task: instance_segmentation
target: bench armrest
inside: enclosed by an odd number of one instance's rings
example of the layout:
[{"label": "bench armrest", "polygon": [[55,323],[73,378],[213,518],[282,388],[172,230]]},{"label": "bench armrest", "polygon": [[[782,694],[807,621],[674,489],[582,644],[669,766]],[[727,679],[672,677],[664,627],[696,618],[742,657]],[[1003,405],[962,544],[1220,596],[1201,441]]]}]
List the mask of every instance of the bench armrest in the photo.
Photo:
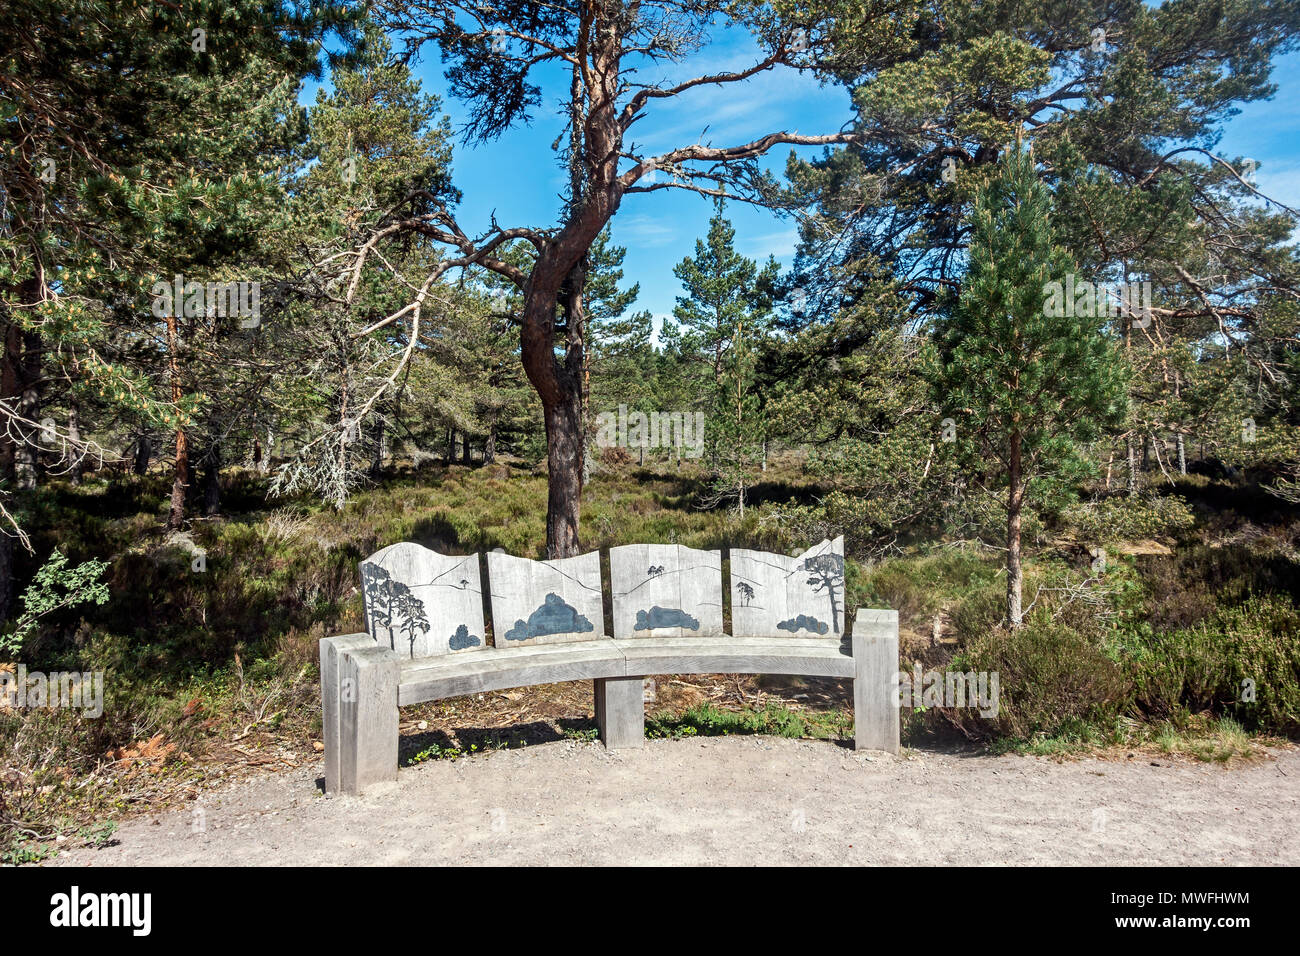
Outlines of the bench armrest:
[{"label": "bench armrest", "polygon": [[396,779],[398,738],[398,692],[401,658],[395,651],[377,644],[368,634],[351,634],[322,639],[320,643],[323,740],[325,751],[325,788],[327,793],[358,793],[371,783]]},{"label": "bench armrest", "polygon": [[855,669],[854,692],[855,749],[871,749],[897,753],[900,746],[900,728],[898,694],[899,635],[898,634],[898,611],[861,608],[855,617],[852,634],[852,651]]}]

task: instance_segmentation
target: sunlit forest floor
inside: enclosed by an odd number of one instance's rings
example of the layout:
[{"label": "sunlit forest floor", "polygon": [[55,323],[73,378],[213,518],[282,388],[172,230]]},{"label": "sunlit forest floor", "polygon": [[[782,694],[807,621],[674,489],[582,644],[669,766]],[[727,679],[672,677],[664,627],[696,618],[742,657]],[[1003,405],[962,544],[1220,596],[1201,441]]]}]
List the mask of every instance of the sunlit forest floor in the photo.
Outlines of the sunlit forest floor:
[{"label": "sunlit forest floor", "polygon": [[[117,818],[166,805],[181,805],[227,777],[309,766],[321,750],[316,643],[326,635],[362,630],[357,564],[380,547],[406,539],[449,553],[492,550],[541,558],[545,539],[546,475],[521,462],[483,466],[397,467],[338,511],[310,500],[267,502],[264,476],[236,472],[225,488],[221,516],[195,521],[184,535],[163,533],[168,477],[90,477],[78,489],[57,482],[41,491],[26,521],[36,556],[60,547],[72,561],[109,558],[110,603],[78,610],[46,627],[23,648],[21,661],[31,670],[105,670],[105,711],[97,720],[66,711],[0,712],[0,857],[9,863],[44,859],[64,846],[109,841]],[[883,559],[850,560],[845,603],[900,610],[902,666],[999,672],[1002,700],[994,720],[963,709],[917,708],[904,711],[904,746],[1066,755],[1137,749],[1213,761],[1250,760],[1264,746],[1295,738],[1300,718],[1300,521],[1296,509],[1248,487],[1191,477],[1160,490],[1188,501],[1195,525],[1112,547],[1104,572],[1096,575],[1078,528],[1047,527],[1031,553],[1025,597],[1036,600],[1026,627],[1009,635],[999,625],[1005,583],[996,547],[938,534],[900,542]],[[746,512],[699,508],[707,484],[694,464],[622,464],[597,473],[584,491],[583,536],[588,549],[635,542],[677,542],[698,548],[754,547],[787,552],[810,545],[779,520],[783,503],[810,504],[823,493],[791,459],[775,461],[749,496]],[[646,732],[653,737],[762,733],[790,737],[845,738],[853,731],[848,687],[844,682],[780,677],[665,675],[652,682]],[[401,759],[406,764],[596,734],[588,682],[497,692],[402,709]],[[34,571],[35,557],[19,567],[19,581]],[[848,528],[849,555],[862,553]]]}]

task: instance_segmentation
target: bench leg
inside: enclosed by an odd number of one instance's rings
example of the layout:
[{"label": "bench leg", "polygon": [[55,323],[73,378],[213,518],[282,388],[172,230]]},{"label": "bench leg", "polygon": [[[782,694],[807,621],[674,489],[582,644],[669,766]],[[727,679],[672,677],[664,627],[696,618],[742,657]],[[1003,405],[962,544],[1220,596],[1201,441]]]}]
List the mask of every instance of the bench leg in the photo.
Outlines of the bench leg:
[{"label": "bench leg", "polygon": [[398,692],[400,657],[390,649],[372,643],[367,647],[345,651],[341,654],[339,673],[339,792],[358,795],[371,784],[397,780],[399,731],[398,712]]},{"label": "bench leg", "polygon": [[899,660],[898,615],[896,610],[859,609],[854,624],[852,638],[852,648],[855,665],[854,694],[855,750],[871,749],[898,753],[900,746],[900,730],[898,688],[899,684],[898,670]]},{"label": "bench leg", "polygon": [[594,680],[595,711],[601,738],[608,749],[638,748],[644,745],[644,700],[643,677],[603,678]]},{"label": "bench leg", "polygon": [[341,788],[341,734],[340,725],[342,656],[346,652],[374,645],[373,639],[365,633],[358,633],[324,638],[319,643],[322,708],[322,742],[324,746],[325,766],[325,791],[330,794],[339,792]]}]

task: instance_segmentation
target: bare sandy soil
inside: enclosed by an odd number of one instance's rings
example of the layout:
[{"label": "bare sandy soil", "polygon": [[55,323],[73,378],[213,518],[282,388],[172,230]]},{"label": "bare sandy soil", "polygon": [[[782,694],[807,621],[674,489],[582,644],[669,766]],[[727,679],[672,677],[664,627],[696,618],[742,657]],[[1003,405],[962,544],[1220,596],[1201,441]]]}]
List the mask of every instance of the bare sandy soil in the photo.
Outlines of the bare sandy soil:
[{"label": "bare sandy soil", "polygon": [[1272,750],[1266,759],[1227,767],[1137,755],[1063,762],[1021,757],[994,757],[912,751],[901,757],[855,752],[830,742],[742,736],[687,740],[649,740],[642,750],[608,752],[598,743],[561,741],[453,761],[437,761],[401,770],[400,781],[359,798],[325,797],[319,792],[320,765],[294,774],[268,775],[204,794],[183,810],[127,821],[109,848],[68,850],[51,865],[489,864],[1300,864],[1300,751]]}]

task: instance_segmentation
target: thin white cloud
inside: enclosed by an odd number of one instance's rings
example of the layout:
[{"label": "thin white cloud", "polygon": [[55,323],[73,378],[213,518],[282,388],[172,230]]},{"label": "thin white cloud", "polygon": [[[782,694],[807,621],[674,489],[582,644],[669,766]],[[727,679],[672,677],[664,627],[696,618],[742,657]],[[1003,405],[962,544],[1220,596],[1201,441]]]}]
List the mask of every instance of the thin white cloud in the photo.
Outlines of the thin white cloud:
[{"label": "thin white cloud", "polygon": [[1257,175],[1257,187],[1264,195],[1294,207],[1300,204],[1300,164],[1288,163],[1269,163],[1265,161],[1261,165]]},{"label": "thin white cloud", "polygon": [[[728,146],[746,142],[777,129],[796,129],[804,133],[824,133],[832,130],[807,128],[789,122],[790,116],[799,116],[803,107],[815,101],[822,112],[826,106],[842,102],[845,120],[851,116],[850,97],[844,89],[822,85],[812,74],[778,66],[740,82],[699,86],[672,98],[650,101],[644,119],[632,128],[631,138],[646,152],[657,153],[695,141],[701,137],[716,146]],[[686,80],[705,72],[716,74],[743,72],[762,60],[763,54],[750,37],[737,34],[730,38],[731,50],[723,57],[689,58],[655,82],[665,85]]]},{"label": "thin white cloud", "polygon": [[783,230],[756,235],[738,234],[738,244],[742,253],[761,262],[765,261],[768,255],[772,255],[781,260],[792,258],[799,241],[799,234],[797,228],[789,228]]},{"label": "thin white cloud", "polygon": [[671,244],[678,238],[678,231],[676,227],[663,219],[644,215],[627,217],[618,217],[613,221],[619,241],[646,247],[653,247]]},{"label": "thin white cloud", "polygon": [[729,146],[744,143],[777,129],[819,134],[835,131],[821,128],[801,128],[799,123],[790,123],[789,116],[798,115],[800,105],[815,100],[820,104],[831,105],[838,98],[843,100],[845,120],[851,116],[847,93],[820,87],[815,78],[784,68],[778,68],[737,84],[702,86],[675,97],[670,108],[663,103],[661,116],[649,110],[642,123],[632,129],[631,137],[640,148],[652,153],[660,153],[698,140],[718,146]]}]

